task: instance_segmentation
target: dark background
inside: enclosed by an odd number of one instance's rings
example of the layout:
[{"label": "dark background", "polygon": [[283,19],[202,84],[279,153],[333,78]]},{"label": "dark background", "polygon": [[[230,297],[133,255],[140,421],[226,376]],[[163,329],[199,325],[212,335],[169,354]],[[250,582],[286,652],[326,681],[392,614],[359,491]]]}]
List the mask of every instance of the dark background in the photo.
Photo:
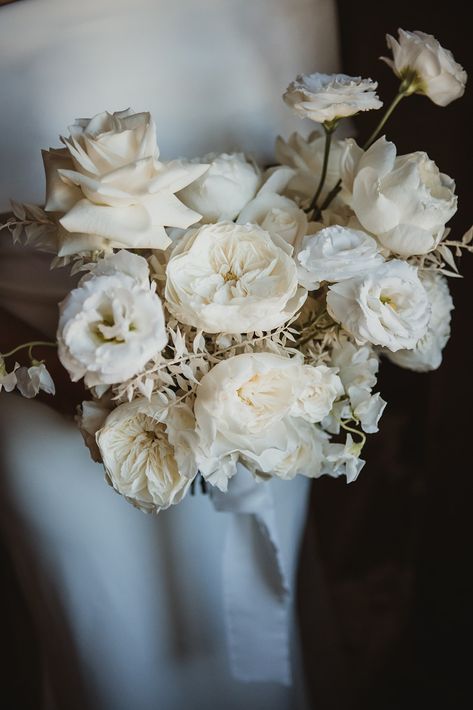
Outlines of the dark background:
[{"label": "dark background", "polygon": [[[472,706],[469,678],[473,630],[470,564],[472,479],[471,449],[472,389],[471,291],[473,283],[473,257],[465,255],[460,266],[466,279],[449,281],[455,304],[452,339],[446,349],[442,367],[437,372],[421,375],[399,369],[384,361],[378,386],[388,404],[379,434],[369,437],[365,458],[368,462],[356,484],[348,486],[341,480],[319,479],[314,483],[310,515],[304,543],[299,582],[299,607],[307,673],[316,710],[404,710],[443,707],[458,710]],[[384,33],[396,34],[397,27],[433,33],[473,77],[470,25],[467,2],[431,3],[421,0],[398,0],[394,3],[339,0],[343,71],[353,75],[370,76],[380,82],[380,95],[387,104],[398,87],[390,69],[376,58],[387,54]],[[437,107],[424,97],[414,96],[403,102],[387,126],[387,136],[397,144],[400,153],[424,149],[442,170],[456,179],[460,210],[452,222],[453,238],[460,238],[473,221],[470,206],[471,123],[473,89],[470,85],[464,98],[445,108]],[[38,656],[34,634],[6,552],[0,547],[1,650],[6,651],[0,693],[6,708],[38,708]],[[356,124],[360,141],[369,135],[377,116],[368,114]]]},{"label": "dark background", "polygon": [[[363,456],[368,461],[357,482],[347,487],[342,480],[320,479],[314,483],[310,521],[305,540],[300,576],[300,599],[303,638],[315,709],[407,710],[435,707],[460,709],[473,707],[471,687],[473,585],[471,576],[472,432],[472,323],[473,256],[465,254],[459,266],[465,278],[448,280],[455,304],[451,337],[439,371],[419,375],[383,362],[378,387],[388,402],[378,435],[370,436]],[[425,97],[415,96],[403,101],[386,127],[387,136],[397,144],[400,153],[424,149],[443,171],[456,179],[460,210],[452,221],[452,238],[460,238],[472,223],[471,136],[472,127],[473,63],[469,2],[431,3],[424,0],[398,0],[392,3],[338,0],[343,70],[352,75],[370,76],[380,82],[379,92],[386,105],[396,93],[398,82],[388,67],[375,58],[388,55],[383,34],[396,35],[398,27],[434,34],[471,75],[465,96],[444,109],[436,106]],[[357,121],[358,134],[362,143],[378,120],[374,111]],[[308,567],[317,556],[320,563],[317,579],[311,578]]]}]

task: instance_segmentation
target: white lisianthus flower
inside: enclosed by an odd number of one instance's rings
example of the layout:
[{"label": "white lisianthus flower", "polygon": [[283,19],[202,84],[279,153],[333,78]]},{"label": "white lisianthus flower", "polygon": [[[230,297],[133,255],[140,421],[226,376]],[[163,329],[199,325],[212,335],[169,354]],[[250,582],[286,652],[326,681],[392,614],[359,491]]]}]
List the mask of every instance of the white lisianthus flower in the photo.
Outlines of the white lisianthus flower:
[{"label": "white lisianthus flower", "polygon": [[344,395],[344,389],[335,369],[323,365],[315,366],[305,365],[300,368],[300,372],[297,376],[297,398],[290,410],[290,416],[299,417],[311,423],[321,422],[330,412],[336,399]]},{"label": "white lisianthus flower", "polygon": [[447,281],[445,277],[433,271],[421,273],[421,280],[426,291],[430,302],[432,311],[427,331],[412,350],[400,350],[394,353],[388,351],[384,352],[392,362],[402,367],[416,371],[423,372],[437,369],[442,361],[442,352],[450,336],[450,330],[451,312],[454,308]]},{"label": "white lisianthus flower", "polygon": [[51,376],[44,363],[36,363],[29,367],[20,367],[16,372],[17,384],[17,388],[25,398],[33,398],[41,391],[53,395],[55,394],[55,386]]},{"label": "white lisianthus flower", "polygon": [[308,75],[299,75],[288,87],[283,97],[285,102],[302,118],[307,118],[320,123],[330,123],[339,119],[354,115],[361,111],[379,109],[383,105],[376,94],[377,82],[359,77],[352,77],[342,74],[336,74],[330,75],[318,73]]},{"label": "white lisianthus flower", "polygon": [[209,166],[175,161],[163,163],[158,160],[159,155],[155,134],[155,127],[149,113],[133,114],[130,110],[111,114],[105,111],[91,119],[80,119],[70,130],[70,137],[63,139],[65,149],[44,151],[43,157],[46,174],[46,211],[59,213],[60,256],[118,247],[165,249],[170,243],[164,226],[186,228],[198,220],[201,216],[186,206],[174,195],[206,172]]},{"label": "white lisianthus flower", "polygon": [[178,197],[185,205],[202,215],[202,223],[214,223],[219,221],[234,220],[246,204],[255,196],[260,180],[260,174],[255,166],[247,160],[242,152],[232,154],[209,154],[198,160],[200,164],[206,164],[208,168],[204,174],[183,190],[179,192]]},{"label": "white lisianthus flower", "polygon": [[190,230],[176,245],[167,266],[165,296],[168,309],[179,321],[207,332],[245,333],[257,330],[270,330],[281,325],[290,319],[302,305],[307,295],[306,291],[298,286],[296,265],[291,256],[292,249],[284,240],[274,237],[257,225],[236,225],[232,223],[219,223],[214,225],[206,225],[196,230]]},{"label": "white lisianthus flower", "polygon": [[192,449],[197,443],[192,412],[186,404],[166,405],[156,395],[149,400],[139,399],[120,405],[111,412],[95,436],[109,481],[116,491],[141,510],[157,512],[181,501],[197,472],[197,466]]},{"label": "white lisianthus flower", "polygon": [[345,444],[325,444],[325,458],[321,473],[321,476],[325,474],[336,478],[342,475],[346,476],[347,483],[355,482],[366,461],[359,458],[361,448],[359,444],[355,444],[350,434],[348,433]]},{"label": "white lisianthus flower", "polygon": [[279,236],[290,245],[294,247],[301,241],[307,231],[308,221],[305,212],[297,206],[293,200],[275,193],[263,192],[257,196],[243,208],[237,220],[237,224],[246,224],[250,223],[259,225],[272,236]]},{"label": "white lisianthus flower", "polygon": [[386,35],[387,44],[393,55],[393,59],[381,57],[393,70],[395,74],[409,85],[407,93],[417,93],[427,95],[436,105],[445,106],[464,95],[467,74],[461,65],[456,62],[451,52],[440,45],[436,38],[431,35],[418,31],[411,32],[398,29],[398,41],[390,35]]},{"label": "white lisianthus flower", "polygon": [[[213,484],[225,491],[229,479],[235,472],[239,460],[254,473],[290,478],[299,473],[310,476],[318,475],[321,464],[321,445],[324,435],[318,428],[306,422],[302,415],[307,418],[326,408],[332,400],[332,389],[338,389],[329,367],[327,388],[317,390],[311,377],[307,375],[300,359],[292,359],[269,353],[249,353],[235,356],[219,363],[203,377],[198,388],[194,408],[203,460],[198,462],[201,473]],[[298,417],[291,416],[293,407]]]},{"label": "white lisianthus flower", "polygon": [[385,262],[375,239],[362,231],[336,225],[320,229],[314,234],[306,235],[302,243],[302,250],[297,254],[299,282],[309,290],[317,289],[322,281],[333,282],[339,282],[363,274]]},{"label": "white lisianthus flower", "polygon": [[381,244],[392,252],[406,258],[427,253],[437,246],[443,235],[446,222],[456,213],[457,199],[454,193],[455,185],[453,180],[440,172],[434,162],[424,153],[418,152],[396,157],[396,146],[382,137],[369,148],[358,163],[353,184],[352,208],[362,226],[377,237]]},{"label": "white lisianthus flower", "polygon": [[[127,252],[128,274],[114,269],[121,257],[117,254],[107,258],[111,260],[110,273],[100,273],[108,269],[107,265],[97,265],[98,275],[86,275],[60,305],[60,315],[57,334],[59,358],[74,382],[84,377],[86,386],[107,385],[122,382],[136,374],[152,356],[157,354],[165,347],[167,340],[162,304],[155,292],[155,285],[142,281],[142,274],[147,266],[145,258]],[[133,271],[137,274],[137,279],[129,273]]]},{"label": "white lisianthus flower", "polygon": [[[325,142],[325,135],[315,130],[306,139],[297,133],[293,133],[286,142],[281,137],[277,138],[275,147],[276,159],[281,163],[295,170],[295,174],[289,181],[284,194],[290,197],[298,199],[305,203],[312,199],[318,186],[323,165]],[[351,202],[351,191],[355,168],[363,152],[354,139],[350,138],[341,140],[332,140],[327,169],[325,184],[320,196],[320,204],[338,181],[342,178],[342,189],[333,202],[336,205]]]},{"label": "white lisianthus flower", "polygon": [[426,333],[431,309],[427,294],[418,276],[416,268],[400,260],[391,260],[365,275],[330,285],[327,297],[327,308],[330,315],[338,322],[361,344],[368,342],[386,347],[392,351],[413,348]]}]

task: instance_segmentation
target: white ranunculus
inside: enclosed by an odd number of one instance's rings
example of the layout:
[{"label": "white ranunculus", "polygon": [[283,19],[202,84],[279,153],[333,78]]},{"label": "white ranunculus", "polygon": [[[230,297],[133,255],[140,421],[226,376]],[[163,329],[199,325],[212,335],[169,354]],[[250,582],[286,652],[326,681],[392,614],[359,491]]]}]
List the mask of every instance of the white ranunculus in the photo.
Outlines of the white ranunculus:
[{"label": "white ranunculus", "polygon": [[132,504],[145,511],[158,511],[182,500],[197,472],[197,465],[193,451],[197,443],[192,412],[186,404],[180,404],[167,406],[155,395],[150,399],[136,399],[129,403],[121,404],[111,412],[95,436],[108,478],[112,486]]},{"label": "white ranunculus", "polygon": [[376,94],[377,82],[359,77],[352,77],[342,74],[336,74],[330,75],[318,73],[308,75],[300,75],[288,87],[283,97],[286,103],[302,118],[307,118],[320,123],[330,122],[356,114],[361,111],[381,108],[382,104]]},{"label": "white ranunculus", "polygon": [[430,320],[426,334],[419,341],[413,350],[400,350],[395,353],[385,352],[391,361],[400,366],[415,371],[423,372],[437,369],[442,361],[442,352],[450,336],[450,330],[451,312],[454,306],[449,290],[447,280],[440,274],[430,271],[421,272],[421,280],[429,298],[432,311]]},{"label": "white ranunculus", "polygon": [[[322,171],[325,143],[325,135],[315,130],[306,139],[297,133],[293,133],[286,142],[279,136],[276,141],[276,158],[279,162],[292,168],[296,172],[289,181],[284,194],[305,203],[309,203],[316,192]],[[354,139],[349,138],[341,140],[332,140],[325,183],[319,199],[320,205],[333,187],[342,179],[342,189],[333,202],[336,205],[351,201],[351,193],[354,171],[358,161],[363,154],[363,150],[357,145]]]},{"label": "white ranunculus", "polygon": [[305,212],[297,206],[293,200],[275,193],[265,192],[257,196],[243,208],[236,223],[241,224],[253,223],[259,225],[272,236],[279,236],[293,247],[300,243],[307,231],[308,221]]},{"label": "white ranunculus", "polygon": [[344,389],[335,369],[323,365],[315,366],[305,365],[300,368],[300,372],[297,376],[297,398],[290,410],[291,416],[300,417],[311,423],[321,422],[330,412],[336,399],[344,395]]},{"label": "white ranunculus", "polygon": [[[120,254],[107,257],[106,261],[111,260],[110,273],[104,273],[108,267],[99,263],[97,269],[100,275],[86,275],[60,305],[60,315],[57,335],[59,358],[74,382],[84,377],[86,386],[107,385],[122,382],[136,374],[150,359],[165,347],[167,340],[162,304],[155,292],[155,285],[141,279],[146,266],[146,259],[128,252],[126,256],[129,273],[124,273],[113,268],[120,260]],[[135,272],[137,278],[132,277],[131,272]]]},{"label": "white ranunculus", "polygon": [[352,436],[348,433],[345,444],[326,444],[325,449],[325,458],[321,473],[321,476],[325,474],[336,478],[342,475],[346,476],[347,483],[355,482],[366,461],[359,458],[360,451],[361,447],[353,442]]},{"label": "white ranunculus", "polygon": [[[270,353],[249,353],[235,356],[218,364],[203,377],[198,388],[194,409],[204,460],[199,462],[200,471],[213,484],[225,491],[229,478],[235,473],[238,459],[253,472],[289,478],[299,473],[310,476],[317,475],[321,464],[321,442],[325,435],[303,419],[317,414],[316,409],[325,409],[332,398],[332,389],[338,389],[330,369],[327,374],[326,388],[317,390],[313,380],[305,371],[300,359],[292,359]],[[290,416],[293,407],[297,417]]]},{"label": "white ranunculus", "polygon": [[457,199],[454,193],[455,185],[453,180],[440,172],[434,162],[424,153],[418,152],[396,157],[396,146],[382,137],[372,145],[358,162],[353,183],[352,207],[361,225],[376,236],[384,247],[405,258],[426,253],[434,249],[442,238],[446,222],[453,216],[457,208]]},{"label": "white ranunculus", "polygon": [[331,316],[338,322],[361,344],[368,342],[386,347],[392,351],[413,348],[426,333],[431,309],[427,294],[418,276],[417,269],[401,260],[391,260],[365,275],[330,285],[327,297],[327,308]]},{"label": "white ranunculus", "polygon": [[436,105],[445,106],[464,94],[467,75],[462,66],[456,62],[451,52],[440,45],[436,38],[431,35],[418,31],[411,32],[400,29],[398,41],[390,35],[386,35],[387,44],[393,55],[393,59],[381,57],[391,67],[397,76],[411,86],[407,93],[426,94]]},{"label": "white ranunculus", "polygon": [[307,295],[306,291],[298,286],[296,265],[290,254],[292,249],[284,240],[274,237],[257,225],[236,225],[232,223],[220,223],[191,230],[178,242],[167,265],[165,297],[169,310],[179,321],[207,332],[245,333],[257,330],[270,330],[281,325],[291,318],[302,305]]},{"label": "white ranunculus", "polygon": [[322,281],[333,282],[339,282],[365,273],[383,263],[384,259],[381,254],[376,240],[364,232],[336,225],[320,229],[314,234],[309,234],[303,239],[301,251],[297,254],[299,282],[309,290],[318,289]]},{"label": "white ranunculus", "polygon": [[63,139],[66,148],[42,152],[46,174],[46,210],[59,214],[60,255],[119,247],[165,249],[170,243],[164,226],[186,228],[198,220],[201,216],[184,205],[175,194],[202,175],[209,166],[175,161],[164,163],[159,161],[154,124],[149,113],[133,114],[130,110],[112,114],[105,112],[90,119],[82,119],[70,128],[70,137]]},{"label": "white ranunculus", "polygon": [[178,194],[179,199],[190,208],[201,214],[203,223],[214,223],[219,221],[234,220],[246,204],[255,196],[260,180],[260,175],[256,167],[246,159],[245,155],[240,153],[232,154],[210,154],[199,159],[199,163],[209,165],[207,172]]}]

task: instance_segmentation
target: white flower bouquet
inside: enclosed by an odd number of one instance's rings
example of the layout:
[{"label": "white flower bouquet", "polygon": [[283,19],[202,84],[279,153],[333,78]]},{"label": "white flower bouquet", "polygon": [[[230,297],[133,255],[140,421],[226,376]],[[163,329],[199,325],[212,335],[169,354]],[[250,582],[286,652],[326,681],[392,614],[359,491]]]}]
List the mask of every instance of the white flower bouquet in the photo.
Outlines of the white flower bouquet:
[{"label": "white flower bouquet", "polygon": [[[264,169],[241,153],[208,155],[198,160],[160,161],[154,124],[149,114],[124,111],[76,121],[60,149],[45,150],[46,200],[44,208],[13,203],[14,216],[4,225],[16,241],[54,253],[53,266],[69,267],[82,278],[60,305],[56,344],[60,359],[73,381],[83,379],[90,393],[76,419],[94,460],[102,462],[111,486],[142,511],[158,511],[182,500],[200,475],[202,484],[225,490],[241,463],[259,480],[345,475],[348,482],[355,480],[364,464],[361,454],[367,435],[375,432],[386,403],[374,389],[381,355],[410,370],[427,371],[438,367],[449,335],[452,304],[446,277],[459,275],[454,256],[471,249],[472,230],[459,241],[449,240],[446,225],[457,209],[454,183],[423,151],[398,156],[395,145],[380,134],[389,116],[403,98],[420,92],[442,107],[463,94],[467,74],[430,35],[400,31],[398,41],[388,36],[394,59],[385,59],[401,80],[398,94],[363,147],[352,138],[340,139],[333,135],[341,120],[359,112],[382,108],[373,80],[340,75],[299,76],[288,88],[283,98],[298,115],[322,125],[306,139],[297,134],[276,141],[277,165]],[[54,386],[44,363],[33,359],[34,342],[20,345],[0,357],[0,388],[32,397],[41,389],[54,394]],[[31,362],[21,367],[14,356],[24,348]]]}]

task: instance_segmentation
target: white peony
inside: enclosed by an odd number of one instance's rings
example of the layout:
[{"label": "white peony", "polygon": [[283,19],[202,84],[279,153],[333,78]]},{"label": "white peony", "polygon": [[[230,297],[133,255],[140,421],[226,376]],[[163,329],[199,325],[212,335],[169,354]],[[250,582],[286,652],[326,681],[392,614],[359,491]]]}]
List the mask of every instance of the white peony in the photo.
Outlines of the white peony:
[{"label": "white peony", "polygon": [[411,32],[398,29],[398,41],[390,35],[386,35],[387,44],[393,55],[393,59],[382,57],[385,62],[392,68],[395,74],[409,85],[408,93],[426,94],[436,105],[445,106],[464,95],[467,74],[461,65],[456,62],[451,52],[440,45],[436,38],[431,35],[418,31]]},{"label": "white peony", "polygon": [[383,263],[384,259],[374,238],[362,231],[336,225],[320,229],[314,234],[309,234],[303,239],[301,251],[297,254],[299,282],[309,290],[318,289],[322,281],[333,282],[342,281],[365,273]]},{"label": "white peony", "polygon": [[244,333],[257,330],[270,330],[281,325],[291,318],[302,305],[306,297],[306,291],[298,286],[296,266],[291,256],[291,247],[281,239],[274,237],[257,225],[236,225],[232,223],[220,223],[191,230],[178,242],[167,265],[165,297],[170,312],[181,322],[209,332]]},{"label": "white peony", "polygon": [[179,199],[186,205],[202,215],[202,223],[212,223],[220,221],[234,220],[245,205],[255,196],[260,180],[260,175],[256,167],[246,159],[245,155],[241,153],[215,155],[211,154],[199,159],[199,163],[209,165],[205,173],[178,194]]},{"label": "white peony", "polygon": [[376,94],[377,82],[359,77],[352,77],[342,74],[327,75],[327,74],[314,73],[310,75],[300,75],[288,87],[283,97],[285,102],[302,118],[307,118],[320,123],[330,123],[339,119],[354,115],[358,112],[381,108],[382,104]]},{"label": "white peony", "polygon": [[353,183],[352,207],[359,221],[364,228],[375,235],[384,247],[405,258],[426,253],[434,249],[442,238],[446,222],[453,216],[457,208],[457,199],[454,193],[455,185],[453,180],[440,172],[434,162],[424,153],[418,152],[396,157],[396,146],[382,137],[372,145],[358,162]]},{"label": "white peony", "polygon": [[[279,136],[276,141],[275,151],[277,161],[291,168],[294,172],[287,184],[284,194],[305,204],[311,201],[317,189],[322,170],[325,144],[325,135],[315,130],[306,138],[297,133],[293,133],[286,142]],[[320,204],[341,177],[343,182],[343,189],[335,199],[334,204],[338,204],[342,201],[348,201],[355,167],[363,152],[353,139],[332,140],[325,184],[320,197]]]},{"label": "white peony", "polygon": [[431,271],[421,272],[421,280],[429,298],[432,312],[427,331],[412,350],[400,350],[395,353],[384,351],[390,360],[401,367],[416,371],[423,372],[437,369],[442,361],[442,352],[450,336],[451,311],[454,308],[447,281],[441,274]]},{"label": "white peony", "polygon": [[70,137],[63,139],[65,149],[44,151],[43,157],[46,174],[46,211],[59,213],[60,256],[69,254],[119,247],[165,249],[170,243],[164,226],[186,228],[198,220],[200,215],[182,204],[175,194],[199,177],[207,170],[209,166],[175,161],[165,163],[159,162],[154,125],[149,113],[133,114],[130,110],[114,113],[103,112],[91,119],[80,119],[70,130]]},{"label": "white peony", "polygon": [[[162,304],[155,292],[155,285],[143,280],[143,275],[148,268],[145,259],[131,253],[119,254],[107,258],[96,267],[97,275],[88,273],[60,304],[60,315],[57,334],[59,358],[74,382],[84,377],[86,386],[105,385],[122,382],[136,374],[150,359],[165,347],[167,340]],[[121,259],[125,259],[129,274],[115,269]]]},{"label": "white peony", "polygon": [[145,511],[157,512],[181,501],[197,472],[197,465],[193,451],[197,443],[192,412],[185,404],[164,405],[159,397],[153,396],[151,400],[139,399],[120,405],[111,412],[95,436],[109,481],[116,491],[137,507]]},{"label": "white peony", "polygon": [[304,420],[318,418],[330,405],[340,389],[335,376],[330,368],[309,368],[318,372],[315,376],[306,371],[299,358],[292,359],[269,353],[249,353],[235,356],[219,363],[203,377],[198,389],[194,407],[201,448],[205,459],[199,462],[200,472],[213,483],[225,491],[229,478],[235,473],[238,459],[253,472],[289,478],[299,473],[310,476],[316,475],[321,466],[321,442],[324,438],[323,432]]},{"label": "white peony", "polygon": [[426,292],[418,276],[416,268],[399,259],[387,262],[364,276],[354,278],[331,285],[327,295],[327,308],[330,315],[338,322],[361,344],[368,342],[386,347],[390,350],[395,351],[406,348],[413,348],[421,338],[425,335],[430,318],[430,303]]}]

